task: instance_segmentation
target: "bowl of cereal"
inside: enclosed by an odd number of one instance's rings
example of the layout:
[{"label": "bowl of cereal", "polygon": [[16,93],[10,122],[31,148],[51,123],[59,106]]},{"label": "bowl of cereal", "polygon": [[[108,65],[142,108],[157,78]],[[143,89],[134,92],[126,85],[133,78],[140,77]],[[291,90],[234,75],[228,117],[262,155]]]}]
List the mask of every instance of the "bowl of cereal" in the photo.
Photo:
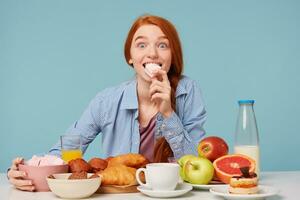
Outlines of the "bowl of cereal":
[{"label": "bowl of cereal", "polygon": [[95,174],[83,172],[78,172],[76,173],[66,173],[54,174],[50,176],[47,177],[47,181],[50,189],[54,194],[61,198],[73,199],[86,198],[92,195],[97,191],[101,184],[101,177]]}]

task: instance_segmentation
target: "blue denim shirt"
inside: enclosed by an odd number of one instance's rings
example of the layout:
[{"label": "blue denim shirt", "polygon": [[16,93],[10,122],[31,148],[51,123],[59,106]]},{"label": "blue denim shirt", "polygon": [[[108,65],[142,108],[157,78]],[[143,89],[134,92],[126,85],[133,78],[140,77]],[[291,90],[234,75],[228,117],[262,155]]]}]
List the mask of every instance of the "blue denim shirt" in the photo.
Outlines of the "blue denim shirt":
[{"label": "blue denim shirt", "polygon": [[[90,103],[78,121],[77,121],[67,130],[66,134],[80,134],[82,138],[82,149],[84,153],[88,146],[92,142],[99,133],[102,133],[102,152],[105,157],[128,153],[139,153],[140,139],[138,115],[137,81],[134,79],[123,83],[116,87],[108,88],[100,92],[96,96]],[[186,154],[193,154],[197,155],[197,146],[199,141],[204,134],[203,125],[207,117],[200,89],[196,82],[185,76],[184,75],[178,84],[176,92],[176,111],[168,118],[164,118],[162,114],[158,113],[156,118],[155,137],[159,137],[164,136],[172,149],[174,156],[177,159]],[[60,152],[61,146],[59,141],[51,149],[48,153],[60,156]]]}]

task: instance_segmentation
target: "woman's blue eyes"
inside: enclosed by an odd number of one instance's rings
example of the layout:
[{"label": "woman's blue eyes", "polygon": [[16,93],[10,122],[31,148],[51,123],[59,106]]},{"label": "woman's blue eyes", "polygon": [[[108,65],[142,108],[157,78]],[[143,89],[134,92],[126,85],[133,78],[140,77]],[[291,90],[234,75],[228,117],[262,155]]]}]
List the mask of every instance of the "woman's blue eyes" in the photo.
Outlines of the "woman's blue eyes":
[{"label": "woman's blue eyes", "polygon": [[[165,43],[159,43],[158,46],[158,48],[168,48],[168,45]],[[138,43],[137,46],[139,48],[145,48],[147,45],[144,43]]]},{"label": "woman's blue eyes", "polygon": [[161,43],[157,46],[160,48],[167,48],[169,46],[165,43]]},{"label": "woman's blue eyes", "polygon": [[146,44],[144,43],[138,43],[137,47],[138,46],[140,48],[145,48],[146,46]]}]

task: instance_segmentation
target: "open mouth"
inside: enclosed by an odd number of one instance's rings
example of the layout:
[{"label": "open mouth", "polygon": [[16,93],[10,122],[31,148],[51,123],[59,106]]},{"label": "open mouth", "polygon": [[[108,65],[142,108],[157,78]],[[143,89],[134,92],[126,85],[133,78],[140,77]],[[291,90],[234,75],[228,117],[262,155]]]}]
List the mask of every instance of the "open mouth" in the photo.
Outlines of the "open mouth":
[{"label": "open mouth", "polygon": [[160,63],[156,63],[150,62],[152,63],[145,63],[143,64],[144,68],[146,74],[152,78],[156,72],[156,71],[161,69],[162,67],[161,68],[162,64]]},{"label": "open mouth", "polygon": [[159,65],[157,66],[162,67],[162,63],[151,62],[147,62],[143,64],[144,69],[146,66],[147,65],[149,64],[154,65]]}]

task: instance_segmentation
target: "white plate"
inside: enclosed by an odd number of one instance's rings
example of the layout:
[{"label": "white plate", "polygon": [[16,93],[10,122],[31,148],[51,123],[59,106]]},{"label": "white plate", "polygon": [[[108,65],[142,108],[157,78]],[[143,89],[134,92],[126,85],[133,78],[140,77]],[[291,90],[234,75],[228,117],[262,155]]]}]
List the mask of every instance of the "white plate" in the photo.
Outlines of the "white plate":
[{"label": "white plate", "polygon": [[192,190],[192,186],[184,183],[179,183],[176,188],[175,190],[169,191],[162,191],[152,190],[148,188],[146,188],[142,186],[138,186],[137,189],[142,193],[148,196],[153,197],[163,198],[170,197],[174,197],[182,195]]},{"label": "white plate", "polygon": [[222,187],[225,185],[223,184],[208,184],[204,185],[196,184],[187,183],[190,185],[195,189],[204,190],[208,190],[213,187]]},{"label": "white plate", "polygon": [[216,195],[224,197],[225,199],[232,200],[240,199],[247,200],[254,200],[263,199],[266,197],[274,196],[274,195],[278,194],[278,190],[273,187],[269,186],[259,185],[259,190],[257,194],[232,194],[228,192],[229,185],[224,185],[221,187],[222,186],[216,187],[214,187],[210,189],[210,192]]}]

